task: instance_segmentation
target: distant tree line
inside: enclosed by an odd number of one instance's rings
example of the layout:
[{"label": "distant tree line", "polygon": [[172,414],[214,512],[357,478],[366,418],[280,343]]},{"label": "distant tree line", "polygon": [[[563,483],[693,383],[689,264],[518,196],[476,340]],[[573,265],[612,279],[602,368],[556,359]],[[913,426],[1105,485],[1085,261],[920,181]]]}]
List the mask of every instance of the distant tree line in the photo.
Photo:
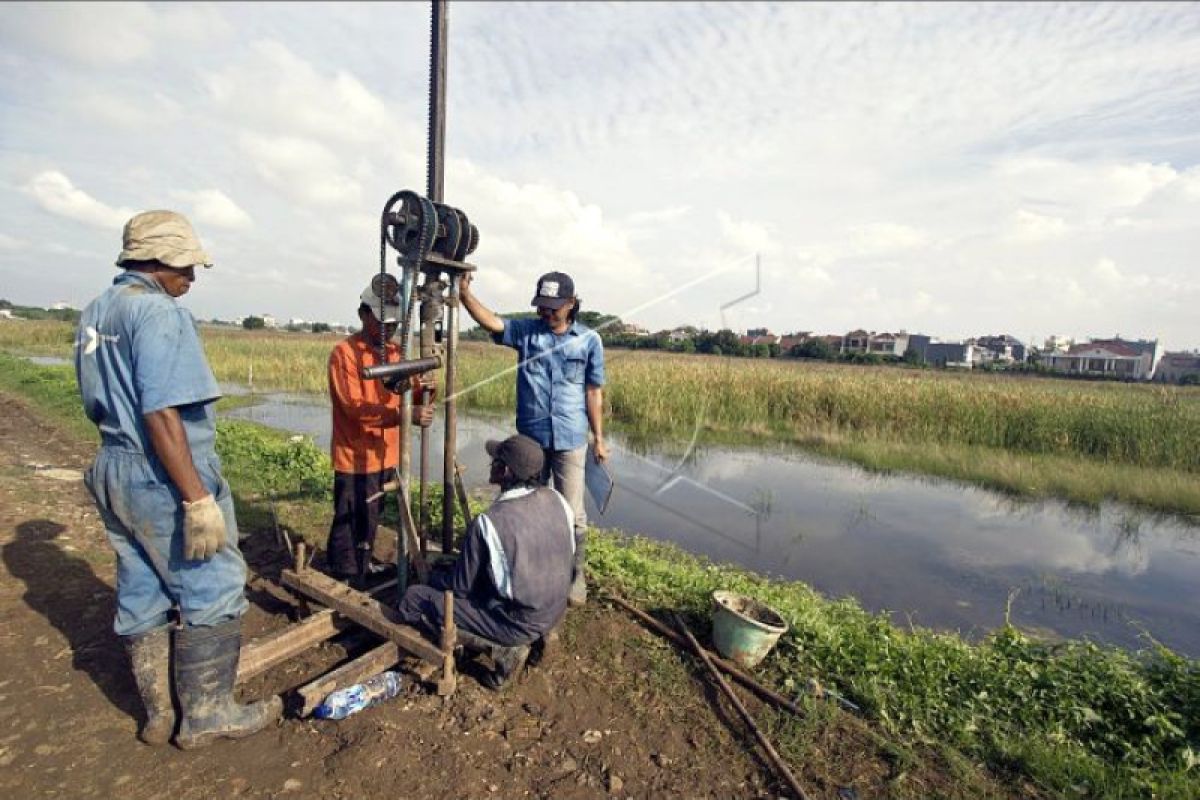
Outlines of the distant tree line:
[{"label": "distant tree line", "polygon": [[14,317],[31,320],[56,320],[77,323],[81,315],[81,310],[69,308],[54,309],[17,305],[0,297],[0,310],[9,310]]}]

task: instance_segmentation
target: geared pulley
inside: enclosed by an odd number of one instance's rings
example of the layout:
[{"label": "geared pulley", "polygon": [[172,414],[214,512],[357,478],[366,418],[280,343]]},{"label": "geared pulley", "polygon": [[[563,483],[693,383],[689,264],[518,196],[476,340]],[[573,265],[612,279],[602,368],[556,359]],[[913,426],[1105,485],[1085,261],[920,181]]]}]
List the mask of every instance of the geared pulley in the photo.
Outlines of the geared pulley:
[{"label": "geared pulley", "polygon": [[399,253],[402,262],[422,268],[431,254],[448,261],[461,263],[479,244],[479,232],[460,209],[434,202],[408,189],[395,193],[386,205],[381,220],[385,240]]}]

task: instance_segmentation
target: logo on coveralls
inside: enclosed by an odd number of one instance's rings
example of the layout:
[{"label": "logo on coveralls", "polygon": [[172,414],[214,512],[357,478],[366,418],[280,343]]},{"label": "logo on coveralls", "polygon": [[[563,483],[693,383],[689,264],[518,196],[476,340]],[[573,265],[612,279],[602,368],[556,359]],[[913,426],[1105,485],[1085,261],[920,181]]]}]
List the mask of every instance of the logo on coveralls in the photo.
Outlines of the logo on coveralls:
[{"label": "logo on coveralls", "polygon": [[77,348],[82,346],[84,355],[92,355],[102,342],[116,343],[120,339],[119,335],[109,335],[103,334],[98,331],[92,326],[88,326],[84,332],[87,338],[86,342],[81,339],[75,343],[75,347]]}]

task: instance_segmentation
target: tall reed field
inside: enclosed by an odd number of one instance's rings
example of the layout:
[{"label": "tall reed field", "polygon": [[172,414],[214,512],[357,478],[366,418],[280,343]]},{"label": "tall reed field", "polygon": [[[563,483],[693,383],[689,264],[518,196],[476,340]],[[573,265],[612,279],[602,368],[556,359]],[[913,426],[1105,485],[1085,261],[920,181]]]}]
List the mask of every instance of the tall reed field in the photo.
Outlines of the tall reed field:
[{"label": "tall reed field", "polygon": [[[1020,493],[1060,495],[1092,504],[1109,496],[1164,510],[1200,513],[1200,388],[1101,383],[1025,377],[640,352],[608,350],[605,400],[611,425],[633,440],[688,439],[697,431],[702,441],[787,442],[880,469],[900,469],[964,479]],[[255,389],[325,393],[327,357],[338,336],[204,327],[202,336],[217,379],[249,384]],[[509,411],[515,407],[515,352],[492,344],[461,342],[457,392],[462,407]],[[0,326],[0,350],[70,355],[70,325],[50,322],[8,322]]]}]

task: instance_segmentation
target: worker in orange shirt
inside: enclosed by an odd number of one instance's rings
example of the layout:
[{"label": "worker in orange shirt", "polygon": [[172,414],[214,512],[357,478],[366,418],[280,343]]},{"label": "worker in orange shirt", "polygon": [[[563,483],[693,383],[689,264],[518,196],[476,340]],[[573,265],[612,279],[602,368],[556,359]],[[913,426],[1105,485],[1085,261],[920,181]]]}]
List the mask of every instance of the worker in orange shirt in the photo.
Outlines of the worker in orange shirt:
[{"label": "worker in orange shirt", "polygon": [[[400,347],[391,340],[402,318],[396,282],[388,276],[375,279],[361,294],[358,315],[363,325],[360,331],[342,340],[332,351],[328,363],[329,390],[332,409],[331,455],[334,472],[334,514],[325,551],[329,573],[339,580],[360,584],[369,575],[387,568],[370,560],[382,505],[382,485],[395,474],[399,461],[402,403],[402,395],[385,387],[381,381],[361,378],[363,368],[381,363],[379,356],[381,337],[386,339],[386,363],[401,360]],[[411,424],[426,427],[433,422],[433,404],[413,405]],[[422,397],[423,377],[413,376],[414,401]],[[375,290],[382,284],[382,296]]]}]

